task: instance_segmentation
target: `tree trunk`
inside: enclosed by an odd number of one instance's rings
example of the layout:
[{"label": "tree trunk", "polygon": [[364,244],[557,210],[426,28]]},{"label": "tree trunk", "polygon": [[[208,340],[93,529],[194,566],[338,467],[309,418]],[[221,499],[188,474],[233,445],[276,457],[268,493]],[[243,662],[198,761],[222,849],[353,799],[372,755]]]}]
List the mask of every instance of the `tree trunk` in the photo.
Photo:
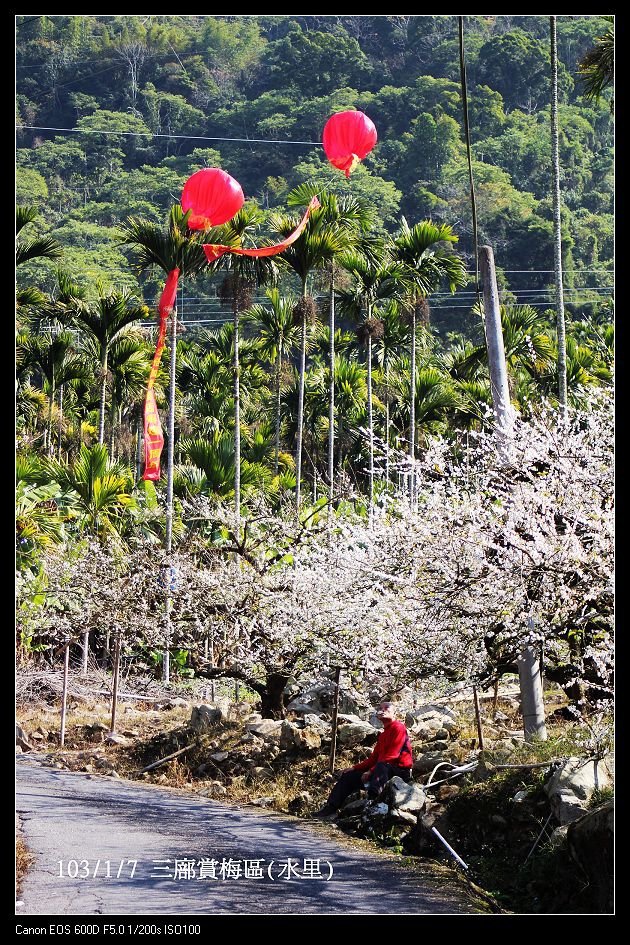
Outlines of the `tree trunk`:
[{"label": "tree trunk", "polygon": [[281,375],[282,367],[281,344],[278,350],[276,370],[276,411],[275,426],[274,449],[274,474],[278,476],[279,462],[280,428],[281,396]]},{"label": "tree trunk", "polygon": [[[302,314],[302,321],[301,344],[300,354],[299,377],[298,412],[297,423],[296,466],[296,510],[299,514],[301,487],[302,446],[303,432],[303,420],[306,354],[306,336],[307,330],[306,315]],[[302,288],[302,297],[306,298],[306,283],[304,282]]]},{"label": "tree trunk", "polygon": [[59,411],[58,434],[58,447],[57,458],[59,462],[61,461],[62,445],[63,409],[63,393],[64,395],[63,385],[60,385],[59,392]]},{"label": "tree trunk", "polygon": [[279,719],[285,716],[284,691],[290,675],[288,672],[272,672],[267,674],[265,687],[260,690],[261,701],[260,712],[263,718],[270,718]]},{"label": "tree trunk", "polygon": [[239,351],[239,311],[238,302],[239,278],[235,273],[234,278],[234,295],[233,304],[234,344],[233,359],[234,381],[235,422],[234,445],[235,475],[234,482],[235,529],[237,538],[240,530],[241,477],[240,421],[240,374]]},{"label": "tree trunk", "polygon": [[410,503],[413,503],[414,485],[415,475],[414,470],[415,448],[415,389],[416,367],[416,319],[415,302],[412,308],[410,364],[410,417],[409,440],[410,475],[409,482],[409,495]]},{"label": "tree trunk", "polygon": [[[168,558],[166,564],[170,566],[170,558],[172,547],[173,504],[174,445],[175,411],[176,375],[177,325],[177,305],[171,312],[170,365],[168,435],[167,462],[167,498],[165,548]],[[169,567],[166,592],[165,637],[165,647],[163,655],[163,682],[170,683],[170,646],[171,624],[171,608],[170,569]]]},{"label": "tree trunk", "polygon": [[110,408],[110,424],[109,447],[109,451],[110,459],[114,460],[114,453],[115,431],[116,406],[113,391],[112,393],[112,398]]},{"label": "tree trunk", "polygon": [[106,343],[101,349],[101,389],[99,413],[99,437],[98,441],[101,446],[104,441],[105,407],[106,401],[106,390],[107,372],[108,350]]},{"label": "tree trunk", "polygon": [[369,507],[368,511],[369,521],[369,526],[372,527],[373,523],[374,495],[374,438],[373,415],[372,380],[372,340],[371,335],[368,335],[367,346],[367,384],[369,447]]},{"label": "tree trunk", "polygon": [[136,449],[135,466],[136,464],[136,478],[138,482],[141,480],[143,472],[143,422],[142,409],[137,424]]},{"label": "tree trunk", "polygon": [[[390,477],[390,458],[389,454],[390,440],[390,410],[388,385],[389,367],[387,361],[385,363],[385,398],[386,406],[385,429],[386,454],[385,457],[385,476],[386,486],[388,489]],[[387,490],[385,494],[387,497]]]},{"label": "tree trunk", "polygon": [[89,630],[85,630],[83,636],[82,666],[82,676],[87,676],[88,672],[89,639]]},{"label": "tree trunk", "polygon": [[554,258],[556,301],[558,394],[560,411],[563,420],[567,420],[568,410],[566,347],[565,319],[563,295],[560,176],[558,113],[558,72],[556,22],[556,16],[550,16],[551,56],[551,126],[553,177]]},{"label": "tree trunk", "polygon": [[53,452],[52,433],[52,417],[54,398],[55,391],[53,383],[51,381],[51,389],[49,399],[49,403],[47,427],[47,434],[46,432],[47,440],[47,451],[49,456],[52,456]]},{"label": "tree trunk", "polygon": [[335,328],[335,294],[334,261],[331,266],[329,328],[330,338],[330,373],[329,396],[329,423],[328,446],[328,468],[329,490],[328,523],[331,524],[333,511],[332,500],[334,492],[334,469],[335,409],[334,373],[335,361],[335,342],[334,338]]}]

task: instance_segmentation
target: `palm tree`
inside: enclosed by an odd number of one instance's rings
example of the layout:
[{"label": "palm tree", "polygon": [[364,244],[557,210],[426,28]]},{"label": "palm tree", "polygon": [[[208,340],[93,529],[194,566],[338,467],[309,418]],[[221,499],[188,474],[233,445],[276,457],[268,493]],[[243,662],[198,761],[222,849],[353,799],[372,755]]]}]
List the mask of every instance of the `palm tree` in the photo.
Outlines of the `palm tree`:
[{"label": "palm tree", "polygon": [[[307,327],[316,320],[317,308],[314,300],[307,295],[307,285],[310,274],[315,270],[323,268],[332,257],[343,250],[345,243],[344,237],[339,228],[326,220],[325,211],[321,208],[312,212],[305,230],[297,240],[282,253],[281,261],[299,276],[301,287],[301,297],[293,312],[301,325],[301,338],[299,372],[299,387],[297,412],[296,461],[296,508],[298,512],[300,507],[305,374],[306,368]],[[273,231],[285,237],[292,233],[299,221],[293,216],[274,214],[270,219],[270,225]]]},{"label": "palm tree", "polygon": [[[184,215],[179,204],[171,207],[165,228],[143,218],[129,217],[123,228],[122,242],[132,248],[136,268],[140,273],[156,267],[167,274],[178,268],[180,281],[193,277],[208,268],[207,258],[203,249],[203,242],[226,242],[219,227],[200,233],[191,234],[187,227]],[[168,434],[166,536],[166,552],[171,552],[173,516],[173,474],[177,337],[177,306],[172,311],[171,332],[169,413]],[[168,679],[168,661],[164,660],[165,679]]]},{"label": "palm tree", "polygon": [[395,259],[403,264],[409,285],[408,303],[411,325],[410,347],[411,391],[409,419],[409,455],[412,465],[415,458],[415,401],[416,339],[417,317],[428,297],[445,279],[452,293],[467,282],[465,265],[462,259],[439,244],[454,243],[459,239],[452,232],[452,228],[445,224],[435,224],[431,221],[423,221],[410,228],[403,218],[401,231],[394,241],[393,254]]},{"label": "palm tree", "polygon": [[52,237],[47,235],[34,237],[19,237],[22,229],[37,218],[38,210],[31,206],[17,206],[16,211],[16,235],[20,238],[16,239],[16,267],[36,258],[58,258],[63,254],[60,244]]},{"label": "palm tree", "polygon": [[85,529],[103,539],[108,537],[119,538],[125,515],[133,505],[132,491],[133,479],[128,468],[109,460],[106,447],[102,444],[97,444],[92,447],[82,446],[77,460],[72,465],[54,460],[47,460],[44,466],[50,480],[58,484],[62,493],[60,503],[66,507],[70,519],[74,519],[81,530]]},{"label": "palm tree", "polygon": [[[317,182],[309,181],[296,188],[288,195],[287,202],[291,205],[306,205],[314,195],[320,200],[320,222],[332,230],[339,238],[340,249],[329,256],[328,265],[330,275],[329,288],[329,324],[328,328],[329,390],[328,468],[329,496],[331,500],[334,492],[334,451],[335,429],[334,374],[336,333],[335,320],[335,280],[337,268],[336,256],[352,249],[355,240],[361,233],[366,234],[375,216],[375,210],[366,203],[350,195],[340,196],[329,191],[319,189]],[[332,519],[332,501],[329,506],[329,523]]]},{"label": "palm tree", "polygon": [[100,367],[100,395],[98,437],[99,444],[103,444],[106,408],[106,399],[109,351],[113,342],[133,324],[145,318],[150,310],[127,290],[100,295],[95,302],[78,301],[68,316],[71,325],[75,326],[82,331],[88,345],[94,345]]},{"label": "palm tree", "polygon": [[[83,355],[77,354],[72,332],[62,331],[52,337],[48,344],[39,339],[33,358],[42,375],[48,390],[49,403],[45,445],[50,456],[53,452],[52,431],[52,417],[55,394],[59,390],[60,398],[60,418],[59,423],[61,432],[61,422],[63,386],[73,379],[86,379],[90,376],[91,371]],[[61,445],[61,434],[59,440],[59,450]]]},{"label": "palm tree", "polygon": [[111,376],[110,401],[110,441],[109,452],[113,459],[115,455],[115,438],[117,430],[121,424],[125,407],[131,408],[136,416],[140,413],[151,365],[151,354],[144,338],[128,332],[118,337],[112,344],[109,357],[109,368]]},{"label": "palm tree", "polygon": [[[38,215],[37,208],[30,206],[17,206],[16,211],[16,268],[32,260],[42,258],[59,258],[63,253],[60,245],[54,238],[47,235],[43,236],[31,237],[20,236],[22,229],[36,219]],[[47,304],[49,298],[36,287],[30,286],[16,290],[16,308],[19,316],[26,314],[27,320],[32,310],[36,311]]]},{"label": "palm tree", "polygon": [[[506,365],[509,373],[508,380],[512,392],[519,371],[525,371],[534,382],[544,381],[555,357],[554,341],[550,334],[546,316],[530,305],[506,305],[500,304],[500,313]],[[485,344],[473,345],[469,343],[449,357],[449,370],[452,375],[468,379],[478,378],[480,370],[487,362],[487,350]],[[483,310],[475,304],[472,311],[480,316]]]},{"label": "palm tree", "polygon": [[[241,368],[239,356],[240,334],[239,325],[240,313],[251,304],[251,293],[254,287],[275,282],[277,268],[275,262],[270,258],[259,258],[230,254],[226,254],[219,265],[227,269],[227,274],[219,290],[222,300],[231,303],[233,318],[233,373],[234,395],[234,445],[235,453],[234,470],[235,474],[234,495],[236,525],[237,533],[240,526],[241,476]],[[252,204],[243,207],[224,228],[228,236],[228,245],[245,246],[255,237],[264,218],[260,209]]]},{"label": "palm tree", "polygon": [[[602,19],[608,21],[610,25],[604,33],[596,38],[595,45],[583,56],[578,65],[578,73],[584,80],[584,93],[587,100],[598,102],[605,89],[614,83],[614,18],[610,16],[603,16]],[[614,100],[611,99],[610,108],[612,112],[614,105]]]},{"label": "palm tree", "polygon": [[[207,439],[198,437],[184,440],[181,445],[182,456],[191,464],[178,468],[178,487],[183,493],[212,494],[227,498],[233,495],[235,482],[234,467],[235,463],[234,436],[229,433],[221,433],[217,431]],[[272,473],[261,464],[242,459],[241,480],[242,485],[256,487],[266,490],[271,487]]]},{"label": "palm tree", "polygon": [[405,275],[403,267],[392,262],[387,245],[381,240],[364,238],[357,243],[358,250],[345,253],[340,259],[340,264],[353,278],[352,288],[339,292],[340,306],[345,313],[353,315],[358,324],[356,331],[360,343],[366,347],[367,387],[367,410],[369,445],[369,515],[372,522],[374,499],[374,437],[372,371],[372,344],[384,336],[384,327],[380,318],[374,317],[374,307],[377,302],[391,299],[401,288],[401,281]]},{"label": "palm tree", "polygon": [[382,337],[376,340],[375,347],[376,362],[383,378],[383,398],[385,405],[385,479],[388,484],[390,477],[390,432],[391,420],[390,416],[391,404],[391,397],[389,380],[391,371],[399,365],[402,352],[408,343],[409,327],[401,315],[401,308],[399,300],[393,299],[378,307],[374,312],[383,325]]},{"label": "palm tree", "polygon": [[291,295],[281,296],[277,287],[265,291],[270,305],[255,304],[246,311],[244,317],[247,322],[255,328],[261,352],[264,356],[275,363],[275,403],[274,474],[278,474],[278,460],[280,448],[280,423],[281,381],[283,365],[297,345],[299,330],[293,319],[293,313],[296,303],[295,297]]}]

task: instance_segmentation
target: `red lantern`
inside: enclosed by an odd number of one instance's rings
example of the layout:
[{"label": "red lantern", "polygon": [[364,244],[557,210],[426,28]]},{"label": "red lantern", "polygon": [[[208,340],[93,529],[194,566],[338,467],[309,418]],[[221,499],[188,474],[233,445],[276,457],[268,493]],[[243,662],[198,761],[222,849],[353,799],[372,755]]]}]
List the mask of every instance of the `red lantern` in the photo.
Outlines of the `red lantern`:
[{"label": "red lantern", "polygon": [[343,170],[347,178],[357,165],[373,148],[377,140],[377,133],[374,123],[361,111],[349,110],[334,114],[328,119],[323,132],[323,146],[329,162],[338,169]]},{"label": "red lantern", "polygon": [[182,194],[181,205],[184,212],[191,211],[187,227],[194,230],[206,230],[213,226],[218,226],[230,220],[240,209],[244,202],[244,195],[240,184],[226,172],[219,168],[205,168],[193,174],[185,183]]}]

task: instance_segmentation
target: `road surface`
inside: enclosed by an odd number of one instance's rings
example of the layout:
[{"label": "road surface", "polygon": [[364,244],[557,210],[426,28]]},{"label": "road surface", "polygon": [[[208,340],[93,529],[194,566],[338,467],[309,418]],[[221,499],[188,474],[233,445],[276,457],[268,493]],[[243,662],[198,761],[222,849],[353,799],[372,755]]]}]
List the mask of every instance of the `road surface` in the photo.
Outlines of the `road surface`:
[{"label": "road surface", "polygon": [[36,858],[24,883],[17,915],[169,915],[176,916],[236,914],[468,914],[486,911],[482,903],[473,900],[457,882],[435,879],[401,867],[392,857],[357,849],[328,825],[301,821],[280,814],[220,803],[190,793],[42,766],[33,756],[17,756],[16,807],[22,821],[25,841]]}]

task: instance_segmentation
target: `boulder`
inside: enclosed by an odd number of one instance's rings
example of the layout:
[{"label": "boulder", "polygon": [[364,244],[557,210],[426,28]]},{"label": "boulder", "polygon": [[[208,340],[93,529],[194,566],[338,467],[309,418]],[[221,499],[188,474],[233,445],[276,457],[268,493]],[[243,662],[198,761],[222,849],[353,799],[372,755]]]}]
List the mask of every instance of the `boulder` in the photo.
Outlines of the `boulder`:
[{"label": "boulder", "polygon": [[381,797],[387,803],[391,810],[405,811],[416,816],[426,808],[427,800],[426,794],[419,785],[412,782],[405,782],[402,778],[395,776],[385,785]]},{"label": "boulder", "polygon": [[589,812],[568,824],[567,835],[567,845],[571,856],[579,865],[589,879],[594,896],[597,913],[612,913],[614,909],[613,899],[614,855],[614,799]]},{"label": "boulder", "polygon": [[551,810],[558,822],[562,825],[575,821],[585,813],[590,799],[595,790],[610,787],[612,783],[611,769],[607,759],[586,761],[572,756],[559,766],[545,786],[545,791],[549,797]]},{"label": "boulder", "polygon": [[352,722],[344,723],[338,727],[337,735],[339,744],[348,747],[352,747],[364,744],[373,744],[376,740],[378,736],[378,731],[372,727],[369,723],[363,722],[356,723]]},{"label": "boulder", "polygon": [[20,747],[24,751],[31,751],[33,747],[29,744],[24,731],[20,725],[16,721],[16,745]]},{"label": "boulder", "polygon": [[211,731],[217,723],[221,721],[223,717],[223,713],[221,709],[217,707],[204,704],[193,707],[190,722],[190,727],[194,730],[200,733]]},{"label": "boulder", "polygon": [[417,824],[418,818],[419,815],[408,811],[395,808],[392,808],[389,813],[390,820],[396,823],[413,827]]},{"label": "boulder", "polygon": [[283,722],[279,720],[267,719],[263,719],[260,721],[247,723],[245,727],[250,732],[266,740],[279,741]]},{"label": "boulder", "polygon": [[286,720],[281,723],[280,736],[280,749],[289,750],[295,748],[299,750],[313,750],[321,747],[321,733],[314,728],[310,727],[301,727]]},{"label": "boulder", "polygon": [[[335,683],[331,680],[326,680],[311,686],[300,693],[288,703],[287,709],[297,713],[311,713],[320,714],[333,711],[335,692]],[[340,688],[339,697],[339,711],[343,713],[359,714],[364,707],[361,703],[359,695],[353,695],[344,688]]]},{"label": "boulder", "polygon": [[105,740],[107,743],[119,745],[127,745],[129,740],[122,735],[113,732],[109,732],[105,737]]},{"label": "boulder", "polygon": [[226,751],[221,751],[213,753],[209,756],[212,761],[219,763],[225,761],[229,757],[229,753]]},{"label": "boulder", "polygon": [[[437,765],[442,762],[452,762],[447,753],[442,751],[430,751],[424,753],[417,757],[413,764],[413,774],[421,776],[430,774]],[[440,780],[437,776],[435,780]]]}]

